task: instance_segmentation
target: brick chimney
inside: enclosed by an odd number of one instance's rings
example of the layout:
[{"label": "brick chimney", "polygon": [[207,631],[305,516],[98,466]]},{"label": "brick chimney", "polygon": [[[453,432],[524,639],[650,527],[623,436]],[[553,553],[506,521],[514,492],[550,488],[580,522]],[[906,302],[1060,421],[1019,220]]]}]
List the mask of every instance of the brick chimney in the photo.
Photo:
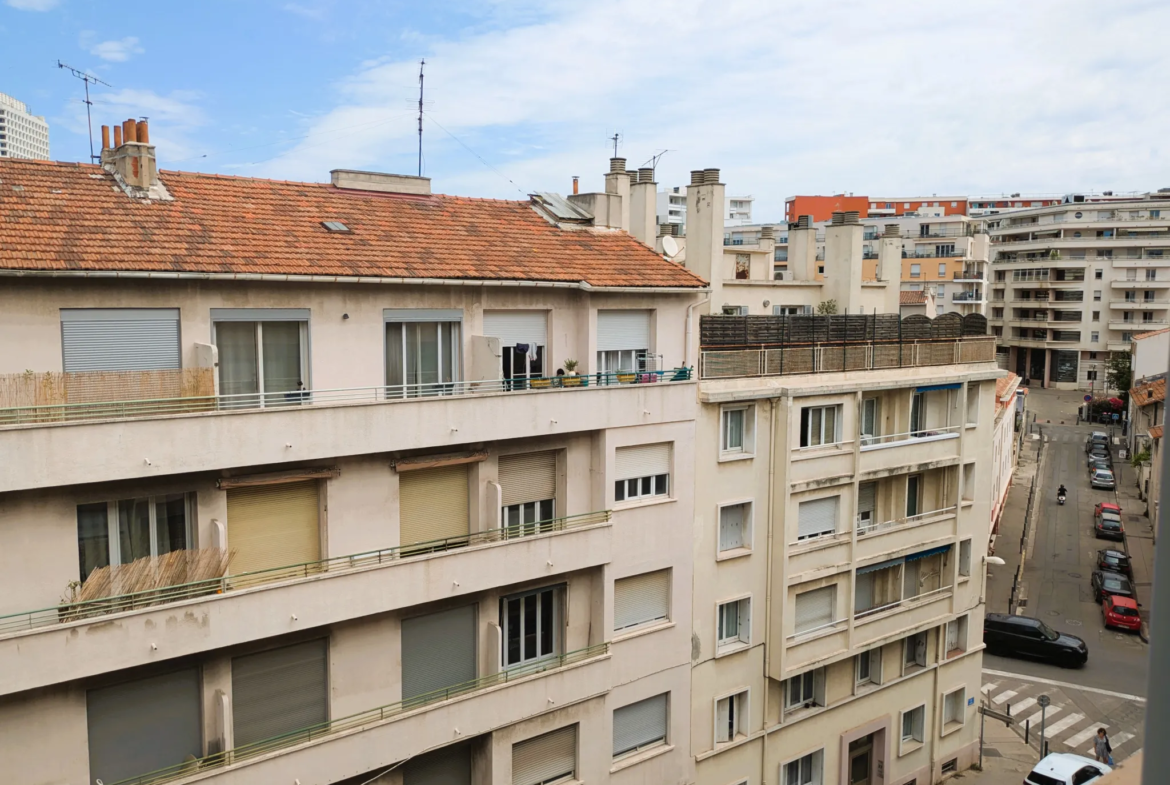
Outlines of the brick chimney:
[{"label": "brick chimney", "polygon": [[158,177],[155,147],[149,143],[149,127],[146,120],[138,121],[129,118],[119,126],[114,126],[114,146],[110,147],[110,126],[102,126],[102,141],[101,162],[104,169],[112,175],[127,194],[133,197],[166,200],[172,199]]},{"label": "brick chimney", "polygon": [[656,205],[657,192],[653,168],[640,168],[636,174],[636,181],[631,183],[630,208],[630,233],[641,242],[651,248],[656,246]]}]

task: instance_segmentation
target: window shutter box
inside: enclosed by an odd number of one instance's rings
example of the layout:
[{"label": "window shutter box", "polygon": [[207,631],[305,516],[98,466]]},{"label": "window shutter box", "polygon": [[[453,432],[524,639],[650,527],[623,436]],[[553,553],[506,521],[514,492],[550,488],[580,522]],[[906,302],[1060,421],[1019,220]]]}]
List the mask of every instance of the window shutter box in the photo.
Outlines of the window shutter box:
[{"label": "window shutter box", "polygon": [[615,710],[613,714],[613,753],[614,757],[660,740],[664,740],[667,732],[667,715],[668,707],[667,694],[662,694]]},{"label": "window shutter box", "polygon": [[618,631],[647,622],[667,619],[669,615],[670,581],[670,570],[661,570],[616,580],[614,587],[614,630]]},{"label": "window shutter box", "polygon": [[61,309],[63,368],[64,372],[170,370],[181,368],[179,309]]},{"label": "window shutter box", "polygon": [[513,745],[512,762],[512,785],[540,785],[575,773],[576,767],[577,735],[577,725],[572,725]]},{"label": "window shutter box", "polygon": [[476,606],[475,604],[405,620],[401,624],[402,698],[406,700],[471,681],[477,677],[476,656]]},{"label": "window shutter box", "polygon": [[827,586],[821,588],[797,594],[795,600],[795,631],[798,633],[830,624],[834,621],[835,586]]},{"label": "window shutter box", "polygon": [[650,332],[651,312],[647,310],[599,310],[597,318],[597,351],[635,350],[646,351],[650,350]]},{"label": "window shutter box", "polygon": [[238,747],[320,724],[328,720],[327,639],[321,639],[232,659],[232,703],[235,747]]},{"label": "window shutter box", "polygon": [[400,522],[400,545],[405,546],[417,543],[456,537],[466,537],[469,533],[469,497],[467,468],[465,464],[445,467],[411,471],[399,474]]},{"label": "window shutter box", "polygon": [[556,495],[556,451],[546,451],[544,452],[499,456],[499,480],[502,490],[502,502],[503,506],[554,499]]},{"label": "window shutter box", "polygon": [[625,447],[617,447],[615,455],[615,480],[629,479],[670,473],[671,451],[671,442]]},{"label": "window shutter box", "polygon": [[315,562],[320,559],[320,546],[318,480],[233,488],[227,491],[227,524],[228,544],[231,552],[230,573],[236,575],[248,572]]},{"label": "window shutter box", "polygon": [[838,516],[838,508],[839,496],[832,496],[823,498],[800,502],[798,518],[798,537],[806,537],[835,532]]},{"label": "window shutter box", "polygon": [[501,310],[490,310],[483,313],[483,331],[485,336],[500,338],[501,346],[506,347],[518,344],[534,344],[547,347],[547,311]]}]

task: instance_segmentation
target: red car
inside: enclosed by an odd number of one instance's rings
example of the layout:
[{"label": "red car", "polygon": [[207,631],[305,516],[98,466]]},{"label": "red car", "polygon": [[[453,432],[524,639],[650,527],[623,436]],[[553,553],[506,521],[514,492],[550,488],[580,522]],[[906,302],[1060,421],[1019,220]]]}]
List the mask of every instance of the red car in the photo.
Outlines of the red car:
[{"label": "red car", "polygon": [[1102,603],[1103,620],[1106,628],[1113,627],[1133,631],[1139,630],[1141,623],[1137,604],[1132,598],[1117,596],[1106,595]]},{"label": "red car", "polygon": [[1095,515],[1099,515],[1104,511],[1108,511],[1120,516],[1121,511],[1121,507],[1116,504],[1105,502],[1100,502],[1095,507]]}]

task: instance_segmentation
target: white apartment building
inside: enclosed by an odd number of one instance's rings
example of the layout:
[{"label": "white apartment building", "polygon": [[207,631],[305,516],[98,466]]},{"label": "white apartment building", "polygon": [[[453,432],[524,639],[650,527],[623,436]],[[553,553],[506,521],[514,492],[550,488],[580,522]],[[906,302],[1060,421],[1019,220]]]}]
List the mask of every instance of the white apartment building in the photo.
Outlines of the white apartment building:
[{"label": "white apartment building", "polygon": [[[687,186],[676,186],[660,190],[657,195],[656,210],[658,224],[678,225],[685,231]],[[725,197],[725,206],[724,225],[730,227],[751,224],[754,197],[749,195]]]},{"label": "white apartment building", "polygon": [[1134,335],[1170,325],[1170,190],[1137,197],[1069,196],[1059,205],[1023,210],[987,220],[993,254],[989,319],[998,340],[1002,364],[1034,384],[1063,389],[1104,390],[1107,358],[1111,352],[1127,352]]},{"label": "white apartment building", "polygon": [[32,115],[24,103],[8,95],[0,93],[0,157],[48,160],[50,156],[49,143],[49,127],[44,117]]},{"label": "white apartment building", "polygon": [[[15,222],[0,259],[0,584],[0,754],[6,782],[52,785],[174,782],[327,785],[335,783],[681,783],[694,781],[690,733],[691,575],[696,387],[686,363],[688,315],[705,283],[621,230],[587,218],[561,198],[510,202],[435,195],[427,179],[336,170],[329,185],[155,171],[154,151],[130,125],[124,145],[103,152],[103,166],[0,161],[0,209]],[[634,190],[652,207],[654,185]]]}]

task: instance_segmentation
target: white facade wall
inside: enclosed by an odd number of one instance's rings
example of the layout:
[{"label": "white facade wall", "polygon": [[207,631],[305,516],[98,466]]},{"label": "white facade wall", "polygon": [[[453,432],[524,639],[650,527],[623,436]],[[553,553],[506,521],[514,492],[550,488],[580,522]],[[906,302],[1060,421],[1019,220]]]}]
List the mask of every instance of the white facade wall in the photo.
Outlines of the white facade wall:
[{"label": "white facade wall", "polygon": [[49,139],[49,127],[43,116],[32,115],[25,104],[10,96],[0,93],[0,157],[48,160],[50,156]]}]

